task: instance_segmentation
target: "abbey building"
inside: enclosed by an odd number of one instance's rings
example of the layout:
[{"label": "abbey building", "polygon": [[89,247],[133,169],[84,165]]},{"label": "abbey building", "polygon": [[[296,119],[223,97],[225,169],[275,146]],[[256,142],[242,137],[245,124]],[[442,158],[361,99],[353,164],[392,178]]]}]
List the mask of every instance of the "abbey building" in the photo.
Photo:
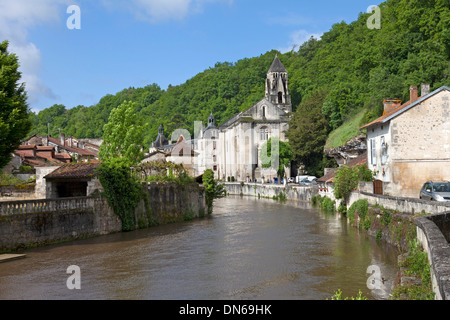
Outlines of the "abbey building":
[{"label": "abbey building", "polygon": [[[271,137],[277,137],[282,141],[287,141],[285,133],[288,128],[289,115],[292,111],[291,98],[289,91],[287,71],[277,55],[268,71],[265,83],[265,97],[250,108],[236,115],[217,127],[213,114],[211,114],[206,127],[199,122],[194,125],[194,139],[186,138],[184,143],[190,144],[193,152],[183,152],[183,157],[177,159],[171,151],[171,161],[181,162],[190,168],[191,174],[195,176],[201,175],[207,169],[212,169],[217,179],[241,181],[266,181],[277,176],[276,169],[272,168],[263,168],[260,158],[261,148]],[[164,144],[164,138],[160,127],[158,138],[149,152],[153,153],[162,150],[166,152],[172,148],[176,148],[176,144],[172,145]],[[287,176],[291,173],[286,169]],[[179,138],[177,144],[181,143]]]}]

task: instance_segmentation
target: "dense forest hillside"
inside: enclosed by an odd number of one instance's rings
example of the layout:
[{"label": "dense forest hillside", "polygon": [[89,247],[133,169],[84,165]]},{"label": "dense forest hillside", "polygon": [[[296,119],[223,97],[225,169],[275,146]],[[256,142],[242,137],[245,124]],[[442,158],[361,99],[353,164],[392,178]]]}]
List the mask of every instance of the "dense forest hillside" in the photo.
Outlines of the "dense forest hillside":
[{"label": "dense forest hillside", "polygon": [[[338,22],[318,40],[312,38],[297,49],[279,56],[288,71],[290,88],[294,109],[293,124],[290,133],[295,154],[299,160],[320,158],[328,136],[333,130],[338,130],[345,121],[354,119],[358,115],[359,120],[356,126],[382,115],[382,98],[398,98],[408,100],[410,86],[430,82],[432,91],[443,85],[449,85],[450,63],[450,6],[448,0],[389,0],[380,4],[381,12],[381,29],[368,29],[367,20],[373,14],[361,13],[356,21],[350,23]],[[148,145],[156,138],[158,126],[163,123],[168,134],[180,127],[193,131],[194,121],[205,121],[212,111],[219,124],[263,98],[266,74],[277,52],[271,51],[257,57],[243,59],[233,63],[222,62],[198,74],[183,84],[163,90],[155,83],[142,88],[127,88],[113,95],[106,95],[95,105],[88,107],[84,106],[68,109],[62,105],[55,105],[36,114],[31,114],[33,125],[32,133],[46,134],[50,122],[50,135],[58,135],[59,131],[80,138],[102,138],[103,126],[107,121],[110,111],[126,100],[135,101],[136,111],[147,124],[146,141]],[[313,123],[304,119],[312,119],[316,125],[310,128],[309,137],[301,127]],[[311,143],[311,129],[315,142]]]}]

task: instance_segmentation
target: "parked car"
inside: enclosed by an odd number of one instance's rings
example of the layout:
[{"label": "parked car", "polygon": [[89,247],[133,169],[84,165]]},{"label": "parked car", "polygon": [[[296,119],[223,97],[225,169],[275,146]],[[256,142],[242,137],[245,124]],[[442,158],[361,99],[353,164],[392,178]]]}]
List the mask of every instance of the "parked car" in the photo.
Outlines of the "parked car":
[{"label": "parked car", "polygon": [[290,177],[289,179],[288,177],[288,183],[294,183],[295,182],[295,178],[294,177]]},{"label": "parked car", "polygon": [[299,184],[302,185],[311,185],[312,183],[313,182],[308,179],[304,179],[300,181]]},{"label": "parked car", "polygon": [[421,190],[419,195],[420,199],[433,201],[450,202],[450,182],[445,181],[437,182],[431,181],[427,181],[423,186]]}]

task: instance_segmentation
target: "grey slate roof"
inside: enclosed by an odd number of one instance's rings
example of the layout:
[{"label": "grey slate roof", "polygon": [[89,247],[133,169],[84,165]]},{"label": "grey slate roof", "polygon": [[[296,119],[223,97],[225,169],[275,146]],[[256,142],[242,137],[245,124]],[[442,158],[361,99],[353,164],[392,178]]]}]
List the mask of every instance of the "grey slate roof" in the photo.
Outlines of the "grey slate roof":
[{"label": "grey slate roof", "polygon": [[277,54],[268,72],[287,72],[287,71],[283,65],[278,57],[278,55]]}]

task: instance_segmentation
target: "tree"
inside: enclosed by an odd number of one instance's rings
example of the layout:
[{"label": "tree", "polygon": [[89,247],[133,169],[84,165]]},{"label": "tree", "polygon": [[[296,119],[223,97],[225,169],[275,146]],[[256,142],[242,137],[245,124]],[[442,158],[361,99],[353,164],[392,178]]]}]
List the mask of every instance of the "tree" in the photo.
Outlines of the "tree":
[{"label": "tree", "polygon": [[335,187],[334,190],[334,194],[337,199],[343,199],[345,204],[347,203],[348,197],[352,191],[358,187],[360,181],[364,181],[368,182],[373,181],[373,173],[367,167],[367,165],[359,165],[352,167],[345,165],[336,170],[334,182]]},{"label": "tree", "polygon": [[276,170],[277,174],[280,178],[284,177],[285,168],[289,168],[292,160],[293,160],[293,155],[292,150],[290,146],[287,142],[280,141],[278,137],[272,137],[265,143],[261,146],[260,157],[263,168],[272,168]]},{"label": "tree", "polygon": [[316,92],[302,102],[292,116],[289,123],[289,128],[286,134],[291,146],[296,161],[302,164],[307,172],[312,175],[323,176],[323,168],[330,165],[327,160],[323,152],[329,131],[328,121],[322,113],[322,106],[326,97],[326,91],[321,90]]},{"label": "tree", "polygon": [[112,110],[107,124],[104,127],[104,140],[99,150],[100,157],[103,161],[115,158],[120,158],[126,163],[130,165],[138,164],[143,159],[143,153],[144,127],[138,118],[134,110],[134,102],[124,102],[118,107]]},{"label": "tree", "polygon": [[29,112],[27,102],[27,97],[24,84],[19,82],[21,74],[18,70],[19,64],[17,56],[8,52],[8,41],[3,41],[0,45],[0,169],[7,165],[11,161],[11,156],[15,149],[20,145],[20,141],[26,137],[30,129],[32,124],[29,116]]},{"label": "tree", "polygon": [[204,172],[202,180],[205,187],[205,193],[206,201],[208,208],[208,214],[211,214],[213,210],[213,203],[214,199],[223,198],[226,194],[223,184],[219,184],[217,180],[214,179],[214,172],[210,169],[208,169]]},{"label": "tree", "polygon": [[354,170],[354,168],[345,165],[336,170],[334,182],[335,187],[334,190],[335,197],[338,199],[343,199],[345,203],[347,203],[347,199],[349,195],[352,191],[358,187],[359,179],[359,170]]}]

